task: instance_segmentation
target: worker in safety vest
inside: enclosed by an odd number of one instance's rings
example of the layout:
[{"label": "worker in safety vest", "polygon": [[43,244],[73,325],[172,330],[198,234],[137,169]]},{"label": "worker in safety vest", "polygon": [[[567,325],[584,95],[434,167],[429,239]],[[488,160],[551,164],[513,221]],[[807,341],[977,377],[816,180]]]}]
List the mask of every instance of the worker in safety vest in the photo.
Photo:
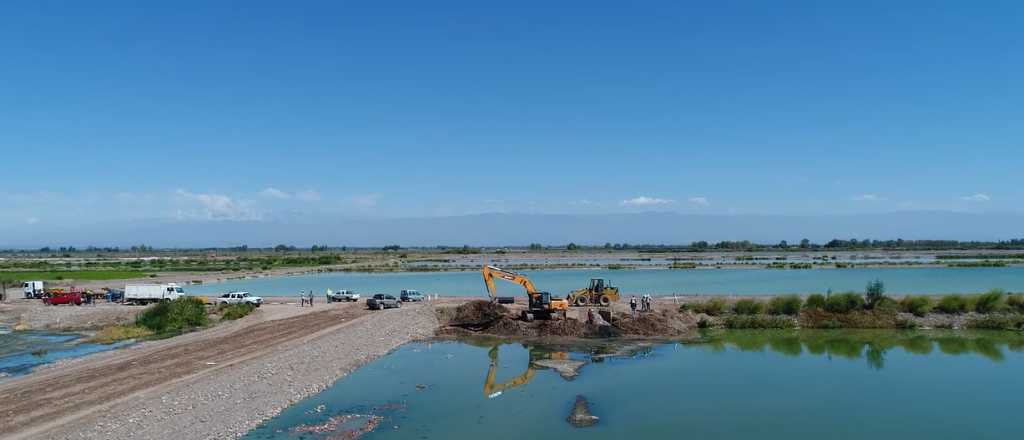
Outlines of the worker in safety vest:
[{"label": "worker in safety vest", "polygon": [[326,293],[327,297],[327,302],[330,303],[333,301],[332,296],[332,291],[328,288]]}]

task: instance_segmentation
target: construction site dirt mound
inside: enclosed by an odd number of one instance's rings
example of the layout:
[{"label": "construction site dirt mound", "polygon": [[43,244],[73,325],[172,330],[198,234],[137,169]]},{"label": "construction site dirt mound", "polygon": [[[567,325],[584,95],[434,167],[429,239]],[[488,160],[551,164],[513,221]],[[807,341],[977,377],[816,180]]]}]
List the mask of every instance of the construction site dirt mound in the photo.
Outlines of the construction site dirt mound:
[{"label": "construction site dirt mound", "polygon": [[472,301],[461,304],[456,308],[454,316],[450,321],[450,325],[474,331],[479,331],[488,329],[494,326],[498,320],[508,317],[510,312],[505,306],[487,301]]},{"label": "construction site dirt mound", "polygon": [[458,306],[448,326],[439,330],[438,335],[459,335],[482,334],[497,336],[516,337],[591,338],[613,338],[631,336],[675,336],[696,328],[696,323],[691,316],[672,310],[666,310],[642,313],[634,317],[628,315],[614,316],[610,324],[604,322],[589,324],[583,321],[571,318],[525,322],[519,319],[517,314],[505,306],[485,301],[471,301]]},{"label": "construction site dirt mound", "polygon": [[696,323],[692,316],[672,310],[663,310],[639,313],[636,317],[625,315],[613,317],[612,324],[621,329],[628,335],[643,336],[674,336],[695,329]]}]

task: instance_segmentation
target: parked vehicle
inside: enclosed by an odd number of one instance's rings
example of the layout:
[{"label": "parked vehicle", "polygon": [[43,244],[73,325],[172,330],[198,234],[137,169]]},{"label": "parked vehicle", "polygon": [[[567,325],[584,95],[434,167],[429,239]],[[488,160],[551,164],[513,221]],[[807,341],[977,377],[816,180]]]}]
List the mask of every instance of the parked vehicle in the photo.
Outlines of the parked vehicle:
[{"label": "parked vehicle", "polygon": [[124,295],[124,290],[108,290],[105,295],[105,300],[108,302],[118,302],[122,300]]},{"label": "parked vehicle", "polygon": [[340,290],[332,293],[332,301],[339,301],[354,302],[360,300],[360,295],[350,290]]},{"label": "parked vehicle", "polygon": [[367,308],[370,309],[384,310],[386,308],[401,308],[401,301],[392,295],[384,294],[376,294],[371,298],[367,299]]},{"label": "parked vehicle", "polygon": [[402,290],[400,294],[400,299],[407,302],[418,301],[423,301],[423,296],[416,290]]},{"label": "parked vehicle", "polygon": [[53,294],[50,296],[46,297],[42,300],[45,305],[62,305],[66,304],[71,305],[82,305],[84,298],[83,299],[84,292],[72,291],[67,293]]},{"label": "parked vehicle", "polygon": [[166,284],[127,285],[124,292],[123,301],[138,305],[144,305],[165,300],[174,300],[186,296],[182,287],[175,283],[168,283]]},{"label": "parked vehicle", "polygon": [[221,295],[217,300],[217,305],[227,305],[244,304],[259,308],[263,301],[261,297],[251,295],[247,292],[229,292]]},{"label": "parked vehicle", "polygon": [[45,293],[43,283],[43,281],[28,281],[23,283],[23,298],[32,298],[37,299],[43,297]]}]

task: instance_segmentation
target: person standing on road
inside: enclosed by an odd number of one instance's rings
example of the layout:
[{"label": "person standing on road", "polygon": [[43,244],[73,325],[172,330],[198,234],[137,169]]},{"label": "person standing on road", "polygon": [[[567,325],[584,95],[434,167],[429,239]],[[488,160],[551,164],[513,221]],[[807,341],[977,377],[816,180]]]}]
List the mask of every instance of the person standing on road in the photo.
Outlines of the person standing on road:
[{"label": "person standing on road", "polygon": [[630,301],[631,315],[631,316],[635,317],[636,312],[637,302],[635,296],[632,296]]},{"label": "person standing on road", "polygon": [[311,289],[308,296],[309,305],[312,307],[313,305],[313,301],[315,294],[313,289]]},{"label": "person standing on road", "polygon": [[300,307],[304,307],[306,302],[306,295],[304,290],[302,291],[300,291],[300,297],[301,303]]},{"label": "person standing on road", "polygon": [[588,318],[587,323],[590,324],[594,324],[595,322],[594,315],[592,307],[588,312]]},{"label": "person standing on road", "polygon": [[327,301],[328,303],[332,303],[333,302],[332,293],[331,289],[328,288],[326,293],[327,297]]}]

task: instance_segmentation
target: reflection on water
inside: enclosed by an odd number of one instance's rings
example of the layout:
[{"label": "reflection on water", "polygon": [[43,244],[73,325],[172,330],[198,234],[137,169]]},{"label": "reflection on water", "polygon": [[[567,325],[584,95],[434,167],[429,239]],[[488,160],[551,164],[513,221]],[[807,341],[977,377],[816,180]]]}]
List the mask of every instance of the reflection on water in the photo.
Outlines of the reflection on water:
[{"label": "reflection on water", "polygon": [[[361,368],[319,394],[296,404],[243,437],[247,439],[304,439],[361,438],[377,440],[462,439],[517,440],[527,437],[584,440],[611,438],[692,438],[719,440],[769,437],[791,440],[899,440],[910,438],[949,440],[1015,438],[1019,417],[1014,390],[1024,388],[1024,335],[1011,332],[796,330],[792,331],[713,331],[699,334],[701,342],[603,341],[560,344],[509,343],[486,338],[411,344]],[[576,429],[565,421],[577,396],[585,397],[598,424]],[[937,386],[967,375],[953,387]],[[952,418],[972,423],[946,423]]]},{"label": "reflection on water", "polygon": [[701,338],[707,342],[684,345],[688,348],[707,349],[713,352],[723,353],[730,349],[742,352],[759,352],[770,351],[794,358],[803,354],[852,359],[864,359],[869,367],[880,371],[884,368],[886,354],[895,349],[900,349],[907,354],[930,355],[935,350],[948,355],[976,354],[995,362],[1005,361],[1005,351],[1024,352],[1024,335],[1014,332],[989,332],[949,331],[835,330],[793,330],[765,331],[725,330],[719,331],[701,331]]}]

